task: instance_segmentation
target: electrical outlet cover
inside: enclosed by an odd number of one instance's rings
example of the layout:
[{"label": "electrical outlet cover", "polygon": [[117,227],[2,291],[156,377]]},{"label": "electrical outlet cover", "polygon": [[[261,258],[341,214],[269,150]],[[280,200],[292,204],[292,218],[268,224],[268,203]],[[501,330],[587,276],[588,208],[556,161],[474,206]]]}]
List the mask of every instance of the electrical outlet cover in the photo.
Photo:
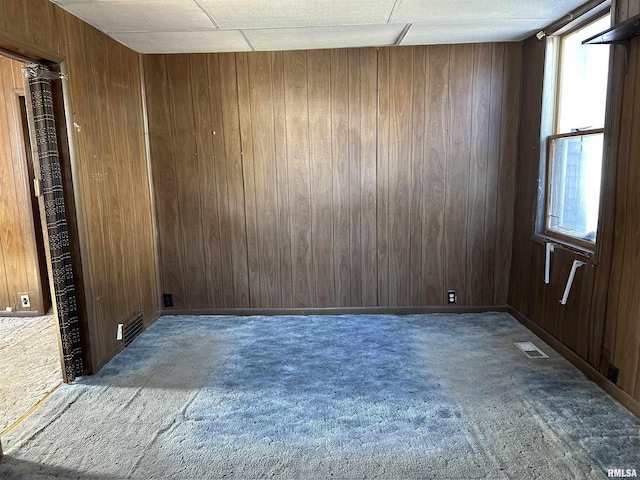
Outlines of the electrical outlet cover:
[{"label": "electrical outlet cover", "polygon": [[28,308],[31,306],[30,303],[30,299],[28,294],[21,294],[20,296],[22,308]]}]

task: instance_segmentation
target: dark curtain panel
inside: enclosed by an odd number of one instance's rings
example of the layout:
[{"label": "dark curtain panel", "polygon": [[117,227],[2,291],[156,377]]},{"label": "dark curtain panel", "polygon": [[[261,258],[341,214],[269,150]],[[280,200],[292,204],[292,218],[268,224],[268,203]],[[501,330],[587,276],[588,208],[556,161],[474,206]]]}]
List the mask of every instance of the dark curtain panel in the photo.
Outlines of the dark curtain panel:
[{"label": "dark curtain panel", "polygon": [[38,162],[40,170],[51,261],[57,313],[60,328],[66,380],[70,382],[83,373],[80,329],[76,301],[64,199],[62,177],[58,151],[51,82],[58,75],[43,65],[31,64],[23,69],[27,78],[31,111],[34,125],[34,140],[36,145]]}]

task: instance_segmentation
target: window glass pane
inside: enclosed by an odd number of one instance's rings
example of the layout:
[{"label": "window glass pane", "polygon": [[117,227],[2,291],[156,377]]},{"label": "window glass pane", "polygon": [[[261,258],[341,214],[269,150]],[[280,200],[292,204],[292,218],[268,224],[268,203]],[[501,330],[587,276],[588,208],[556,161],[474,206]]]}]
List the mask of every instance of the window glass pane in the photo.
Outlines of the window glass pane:
[{"label": "window glass pane", "polygon": [[590,242],[595,242],[598,219],[603,145],[603,133],[556,138],[551,142],[551,154],[549,212],[547,223],[547,230]]},{"label": "window glass pane", "polygon": [[557,133],[564,133],[574,131],[578,129],[599,128],[603,127],[605,114],[609,53],[609,47],[604,45],[582,45],[582,41],[603,31],[610,28],[610,15],[606,15],[600,19],[562,38],[561,51]]}]

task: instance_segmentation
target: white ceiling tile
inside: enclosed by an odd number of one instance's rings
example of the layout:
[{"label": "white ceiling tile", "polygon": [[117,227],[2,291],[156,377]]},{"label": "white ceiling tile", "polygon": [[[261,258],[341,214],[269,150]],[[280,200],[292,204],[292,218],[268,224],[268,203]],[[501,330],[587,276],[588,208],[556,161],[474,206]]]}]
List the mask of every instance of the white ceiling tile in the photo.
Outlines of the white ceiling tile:
[{"label": "white ceiling tile", "polygon": [[109,1],[104,0],[87,3],[64,3],[63,8],[99,29],[108,33],[115,32],[135,32],[200,30],[216,28],[204,11],[192,0]]},{"label": "white ceiling tile", "polygon": [[480,24],[474,20],[463,20],[444,24],[434,23],[423,23],[413,24],[403,39],[400,45],[447,44],[516,41],[525,39],[551,23],[552,19],[524,20],[511,20],[493,19],[484,21]]},{"label": "white ceiling tile", "polygon": [[122,33],[111,34],[113,38],[140,53],[194,53],[251,51],[251,49],[240,31],[220,31],[179,32]]},{"label": "white ceiling tile", "polygon": [[246,30],[245,33],[257,50],[294,50],[328,48],[340,48],[394,45],[406,25],[394,25],[384,24],[382,25],[368,25],[296,28],[268,29]]},{"label": "white ceiling tile", "polygon": [[443,21],[469,19],[558,19],[582,4],[586,0],[445,0],[399,0],[390,21],[401,23],[416,23],[439,20]]},{"label": "white ceiling tile", "polygon": [[[221,51],[247,51],[250,46],[239,30],[243,30],[257,50],[280,50],[393,45],[407,24],[413,24],[403,41],[402,45],[421,44],[466,43],[521,40],[581,5],[585,0],[349,0],[145,0],[50,0],[85,21],[138,51],[146,53]],[[218,31],[218,35],[206,34],[206,31]],[[148,35],[142,32],[157,32]]]},{"label": "white ceiling tile", "polygon": [[281,0],[277,1],[261,0],[199,0],[200,4],[205,7],[221,28],[237,28],[241,29],[258,28],[291,27],[358,24],[382,24],[387,23],[393,8],[394,0],[316,0],[312,1],[302,0]]}]

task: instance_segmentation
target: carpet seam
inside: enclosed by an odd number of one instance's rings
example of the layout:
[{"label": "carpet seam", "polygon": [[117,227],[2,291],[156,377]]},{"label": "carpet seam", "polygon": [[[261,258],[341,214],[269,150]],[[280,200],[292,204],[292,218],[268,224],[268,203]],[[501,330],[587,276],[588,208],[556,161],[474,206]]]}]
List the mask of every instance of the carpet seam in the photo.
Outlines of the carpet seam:
[{"label": "carpet seam", "polygon": [[46,402],[54,392],[58,390],[62,383],[60,383],[42,399],[27,411],[26,413],[10,426],[2,432],[0,433],[0,437],[6,436],[9,433],[16,428],[25,420],[30,416]]}]

